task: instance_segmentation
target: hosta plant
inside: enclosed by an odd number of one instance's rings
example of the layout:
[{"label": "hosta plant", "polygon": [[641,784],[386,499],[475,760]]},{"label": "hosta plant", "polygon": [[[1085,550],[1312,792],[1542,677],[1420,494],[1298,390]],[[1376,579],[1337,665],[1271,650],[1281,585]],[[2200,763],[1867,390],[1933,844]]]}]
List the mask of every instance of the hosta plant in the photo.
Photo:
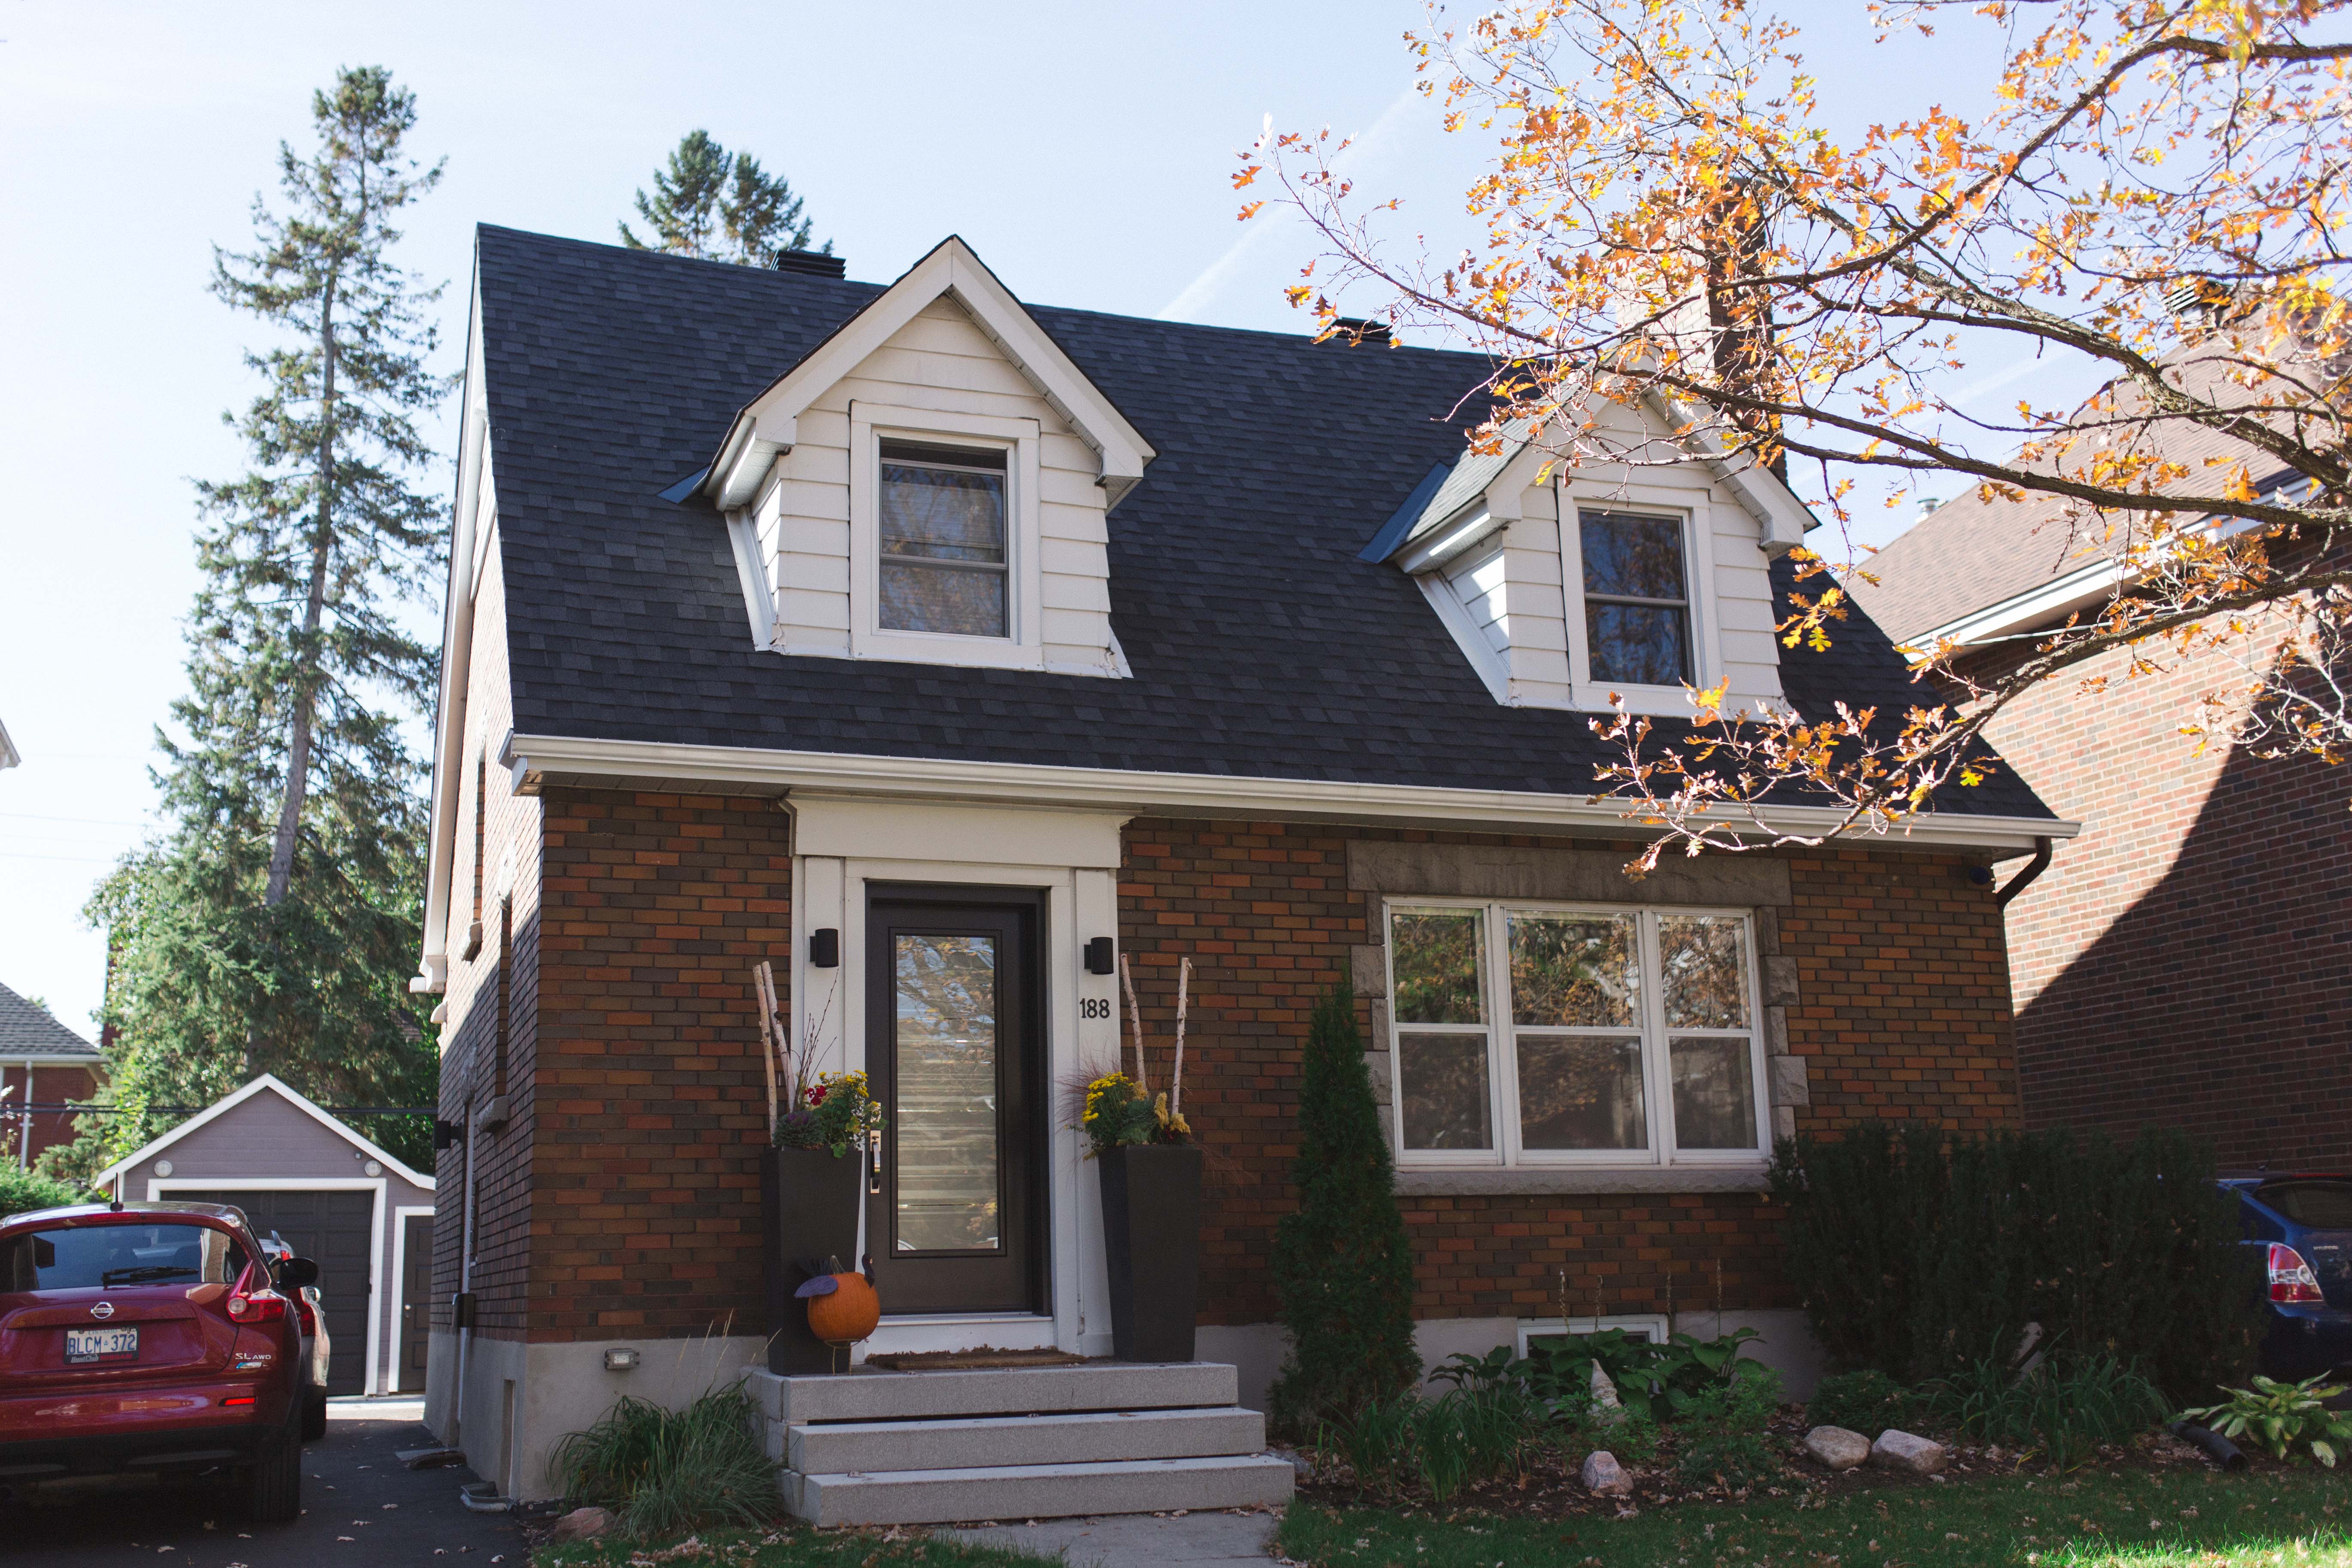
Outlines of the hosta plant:
[{"label": "hosta plant", "polygon": [[2221,1436],[2257,1443],[2275,1459],[2287,1460],[2301,1447],[2331,1469],[2347,1443],[2352,1443],[2352,1414],[2327,1409],[2324,1402],[2344,1391],[2338,1386],[2322,1386],[2326,1373],[2296,1383],[2284,1383],[2256,1374],[2252,1380],[2253,1388],[2225,1388],[2231,1397],[2221,1404],[2182,1411],[2180,1419],[2199,1421]]}]

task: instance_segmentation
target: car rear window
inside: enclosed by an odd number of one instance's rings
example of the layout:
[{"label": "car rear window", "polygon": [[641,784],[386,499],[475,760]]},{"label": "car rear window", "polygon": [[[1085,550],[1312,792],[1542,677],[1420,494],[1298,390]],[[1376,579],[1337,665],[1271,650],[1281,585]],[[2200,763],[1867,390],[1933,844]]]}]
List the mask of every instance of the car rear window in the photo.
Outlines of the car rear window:
[{"label": "car rear window", "polygon": [[243,1249],[229,1234],[208,1226],[186,1224],[110,1224],[21,1232],[0,1242],[0,1287],[13,1292],[146,1285],[231,1283],[243,1272],[247,1262]]},{"label": "car rear window", "polygon": [[2257,1189],[2259,1200],[2298,1224],[2318,1228],[2352,1229],[2352,1182],[2312,1182],[2282,1183]]}]

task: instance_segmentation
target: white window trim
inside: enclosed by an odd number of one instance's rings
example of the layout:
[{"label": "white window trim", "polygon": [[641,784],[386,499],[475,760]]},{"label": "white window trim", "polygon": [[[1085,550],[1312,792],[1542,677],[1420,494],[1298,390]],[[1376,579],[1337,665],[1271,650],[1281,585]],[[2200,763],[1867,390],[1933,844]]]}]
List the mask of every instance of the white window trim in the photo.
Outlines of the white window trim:
[{"label": "white window trim", "polygon": [[1672,519],[1681,523],[1695,688],[1705,689],[1722,679],[1710,523],[1706,502],[1694,503],[1681,492],[1671,501],[1625,493],[1622,489],[1595,490],[1580,498],[1571,485],[1563,482],[1557,491],[1565,631],[1570,671],[1571,703],[1577,710],[1609,711],[1612,691],[1622,697],[1629,712],[1653,716],[1688,717],[1694,709],[1682,687],[1599,683],[1593,679],[1586,626],[1580,543],[1580,510],[1587,508]]},{"label": "white window trim", "polygon": [[[892,661],[1036,669],[1044,667],[1042,538],[1039,506],[1040,430],[1038,421],[852,402],[850,420],[852,657]],[[881,443],[884,439],[994,448],[1006,456],[1007,637],[887,630],[880,626],[880,541],[878,517]]]},{"label": "white window trim", "polygon": [[[1770,1119],[1753,910],[1723,907],[1644,906],[1631,908],[1601,904],[1429,896],[1383,900],[1381,935],[1391,1083],[1391,1148],[1400,1169],[1522,1169],[1760,1168],[1769,1157]],[[1528,1151],[1521,1148],[1516,1053],[1509,997],[1507,912],[1630,916],[1636,920],[1643,987],[1643,1084],[1649,1147],[1641,1150]],[[1739,919],[1748,995],[1751,1114],[1759,1142],[1754,1149],[1685,1151],[1675,1148],[1669,1032],[1664,1022],[1663,985],[1646,983],[1659,972],[1655,921],[1675,916],[1717,916]],[[1482,912],[1486,1024],[1402,1026],[1396,1019],[1392,915],[1399,910],[1454,909]],[[1485,1034],[1487,1043],[1488,1113],[1494,1148],[1484,1150],[1408,1150],[1403,1143],[1403,1040],[1412,1033]],[[1738,1031],[1684,1030],[1677,1033],[1733,1037]]]},{"label": "white window trim", "polygon": [[1517,1320],[1516,1333],[1516,1354],[1523,1359],[1528,1355],[1532,1339],[1570,1335],[1587,1335],[1617,1328],[1641,1334],[1655,1344],[1665,1344],[1671,1331],[1664,1314],[1635,1314],[1588,1318]]}]

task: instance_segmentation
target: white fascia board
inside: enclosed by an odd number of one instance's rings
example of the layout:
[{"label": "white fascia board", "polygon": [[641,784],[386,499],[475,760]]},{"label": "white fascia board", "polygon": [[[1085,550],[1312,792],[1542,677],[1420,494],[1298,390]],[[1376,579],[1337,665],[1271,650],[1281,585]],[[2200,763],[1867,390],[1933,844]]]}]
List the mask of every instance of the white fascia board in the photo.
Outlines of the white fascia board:
[{"label": "white fascia board", "polygon": [[1475,500],[1455,518],[1423,535],[1423,542],[1396,561],[1400,568],[1415,577],[1429,572],[1463,554],[1507,525],[1510,520],[1497,515],[1487,502],[1491,496]]},{"label": "white fascia board", "polygon": [[[1623,801],[1579,795],[1213,775],[510,734],[501,752],[520,793],[535,793],[546,777],[683,779],[774,790],[813,788],[877,796],[1076,807],[1143,815],[1405,824],[1498,831],[1555,830],[1647,837]],[[2030,850],[2038,837],[2075,837],[2081,825],[2047,819],[1930,814],[1915,819],[1894,836],[1921,847]],[[1842,815],[1832,808],[1790,805],[1767,808],[1763,819],[1777,831],[1818,832],[1833,826]]]},{"label": "white fascia board", "polygon": [[983,332],[1100,458],[1102,483],[1114,504],[1141,476],[1155,451],[960,237],[951,236],[737,415],[703,488],[724,510],[748,503],[775,457],[791,447],[795,418],[942,294],[953,297]]},{"label": "white fascia board", "polygon": [[478,514],[489,459],[486,376],[478,263],[469,307],[465,379],[461,394],[460,438],[433,752],[434,761],[428,832],[428,878],[419,973],[408,982],[412,994],[441,994],[446,988],[448,916],[469,687],[478,529],[485,522]]},{"label": "white fascia board", "polygon": [[1654,390],[1642,395],[1645,408],[1672,430],[1689,429],[1679,440],[1688,449],[1697,454],[1714,477],[1730,489],[1735,499],[1760,527],[1762,544],[1768,554],[1776,558],[1801,543],[1816,521],[1782,479],[1745,455],[1729,453],[1716,434],[1700,426],[1698,417],[1683,413],[1670,397]]},{"label": "white fascia board", "polygon": [[[89,1179],[89,1185],[100,1189],[184,1137],[266,1090],[273,1091],[409,1184],[429,1190],[435,1186],[435,1177],[413,1170],[274,1075],[266,1072],[236,1091],[184,1121],[130,1155],[103,1169]],[[289,1177],[287,1182],[299,1184],[299,1178]]]},{"label": "white fascia board", "polygon": [[18,1067],[75,1067],[101,1071],[106,1065],[104,1059],[93,1047],[88,1054],[31,1053],[0,1055],[0,1068]]},{"label": "white fascia board", "polygon": [[2039,586],[1969,613],[1930,629],[1906,642],[1905,648],[1928,649],[1946,638],[1962,645],[1991,641],[2012,633],[2029,630],[2049,620],[2113,595],[2126,581],[2126,572],[2116,561],[2099,560]]},{"label": "white fascia board", "polygon": [[1505,661],[1473,622],[1451,580],[1437,571],[1418,574],[1412,578],[1496,703],[1508,705],[1510,700],[1509,674]]}]

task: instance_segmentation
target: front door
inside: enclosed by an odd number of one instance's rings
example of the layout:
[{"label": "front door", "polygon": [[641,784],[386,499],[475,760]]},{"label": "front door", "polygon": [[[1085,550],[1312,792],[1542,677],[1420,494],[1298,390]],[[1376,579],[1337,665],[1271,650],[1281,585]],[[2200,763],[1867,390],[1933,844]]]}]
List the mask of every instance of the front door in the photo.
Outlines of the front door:
[{"label": "front door", "polygon": [[869,1158],[867,1238],[882,1306],[888,1314],[1042,1310],[1047,1104],[1042,977],[1037,968],[1043,896],[1028,892],[870,885],[867,933],[867,1059],[870,1086],[887,1117],[878,1170]]}]

